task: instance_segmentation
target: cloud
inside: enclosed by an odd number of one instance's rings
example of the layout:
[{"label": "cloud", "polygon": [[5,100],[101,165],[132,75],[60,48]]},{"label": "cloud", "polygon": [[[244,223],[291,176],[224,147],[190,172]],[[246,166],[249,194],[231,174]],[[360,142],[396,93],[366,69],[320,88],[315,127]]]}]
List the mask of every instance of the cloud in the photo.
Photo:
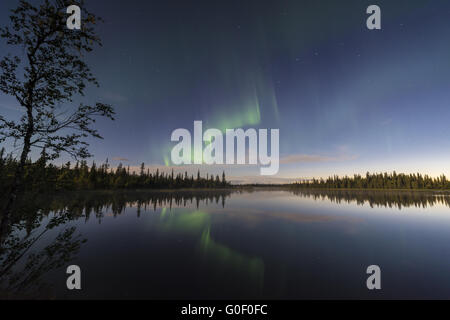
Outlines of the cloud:
[{"label": "cloud", "polygon": [[291,155],[284,157],[280,159],[280,164],[304,163],[311,163],[328,162],[332,162],[349,161],[354,160],[359,157],[356,155],[343,154],[332,156],[314,155],[300,154],[295,155]]},{"label": "cloud", "polygon": [[113,157],[112,160],[117,161],[129,161],[129,159],[121,157]]}]

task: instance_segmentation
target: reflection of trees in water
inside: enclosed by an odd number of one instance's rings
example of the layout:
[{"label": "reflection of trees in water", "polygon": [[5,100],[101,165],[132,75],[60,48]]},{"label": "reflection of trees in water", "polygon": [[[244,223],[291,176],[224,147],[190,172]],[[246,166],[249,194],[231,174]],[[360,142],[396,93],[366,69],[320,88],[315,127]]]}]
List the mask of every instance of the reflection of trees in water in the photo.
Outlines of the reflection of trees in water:
[{"label": "reflection of trees in water", "polygon": [[[69,222],[80,219],[88,219],[93,213],[97,219],[101,220],[106,212],[111,213],[115,216],[124,213],[127,207],[135,208],[139,217],[141,210],[154,210],[158,208],[187,207],[199,207],[200,203],[225,206],[225,201],[232,193],[251,192],[253,190],[195,190],[159,191],[105,191],[65,193],[49,197],[26,195],[21,200],[21,207],[8,220],[0,214],[0,240],[0,298],[12,298],[52,296],[52,288],[45,283],[45,275],[69,265],[77,255],[84,241]],[[201,252],[206,260],[232,273],[237,270],[258,283],[264,273],[264,265],[260,260],[249,257],[215,241],[211,234],[211,222],[204,220],[208,215],[194,212],[190,214],[171,215],[160,220],[161,226],[172,231],[180,229],[199,237]],[[377,206],[402,208],[407,207],[428,207],[439,205],[450,207],[450,194],[442,192],[347,190],[297,190],[290,190],[296,195],[317,200],[330,200],[336,203],[345,203],[356,202],[359,206],[368,203],[371,207]]]},{"label": "reflection of trees in water", "polygon": [[115,216],[122,214],[127,207],[136,207],[138,216],[139,216],[142,210],[155,210],[158,208],[165,208],[194,206],[198,208],[201,202],[205,204],[216,204],[224,207],[226,199],[231,195],[232,191],[228,190],[182,191],[170,192],[144,191],[125,191],[113,192],[115,191],[66,193],[51,199],[39,199],[41,210],[44,214],[48,214],[52,212],[66,212],[72,217],[76,218],[83,217],[88,220],[93,213],[97,219],[101,220],[106,211],[110,212]]},{"label": "reflection of trees in water", "polygon": [[292,193],[303,197],[312,198],[315,200],[331,200],[332,202],[339,203],[346,202],[344,203],[356,202],[359,206],[368,203],[371,207],[380,206],[392,208],[396,207],[400,209],[403,207],[419,207],[423,208],[432,207],[436,205],[444,205],[450,208],[450,194],[445,192],[434,192],[408,191],[354,190],[306,190],[304,189],[300,190],[291,190]]},{"label": "reflection of trees in water", "polygon": [[[37,248],[44,237],[53,229],[65,225],[71,220],[68,215],[62,214],[55,216],[48,220],[36,208],[33,212],[19,210],[13,213],[13,219],[9,220],[10,224],[1,230],[7,233],[2,235],[3,240],[0,247],[0,298],[10,298],[41,297],[46,294],[50,296],[52,288],[45,283],[44,277],[49,271],[64,267],[75,257],[81,246],[86,240],[81,239],[81,235],[75,235],[76,227],[67,227],[60,231],[50,243],[41,249]],[[48,221],[44,227],[43,220]]]},{"label": "reflection of trees in water", "polygon": [[72,221],[82,218],[88,219],[93,212],[97,219],[101,220],[106,210],[111,211],[115,216],[124,212],[126,208],[132,206],[137,208],[138,216],[142,209],[148,210],[160,208],[170,208],[177,206],[194,206],[198,208],[201,202],[208,204],[213,203],[224,206],[226,198],[230,196],[233,191],[219,190],[193,191],[186,190],[173,192],[142,191],[126,192],[93,192],[67,193],[49,197],[38,196],[29,194],[22,197],[20,201],[21,205],[11,216],[5,217],[0,215],[0,278],[0,298],[15,298],[52,296],[52,288],[45,281],[45,275],[54,270],[68,266],[78,253],[85,240],[76,232],[76,228],[67,225]]},{"label": "reflection of trees in water", "polygon": [[[155,210],[159,208],[186,207],[199,207],[200,203],[225,206],[225,200],[235,192],[251,192],[251,190],[210,190],[200,191],[196,190],[158,191],[130,191],[82,192],[66,193],[50,197],[26,195],[21,200],[22,206],[8,220],[0,215],[2,227],[0,231],[1,240],[0,255],[0,297],[10,298],[28,296],[38,292],[41,298],[43,290],[48,290],[50,296],[51,288],[45,284],[44,276],[53,270],[67,266],[77,255],[84,241],[69,224],[73,220],[83,219],[87,220],[93,213],[100,222],[106,212],[111,213],[115,216],[123,213],[127,207],[135,207],[139,217],[141,210]],[[298,190],[290,190],[294,195],[321,200],[330,200],[336,203],[346,203],[355,202],[359,205],[367,203],[371,206],[398,207],[429,207],[440,204],[450,207],[450,193],[434,192],[354,190]],[[239,255],[233,255],[229,249],[217,244],[205,235],[204,230],[209,228],[206,223],[196,223],[202,228],[195,234],[202,235],[202,248],[207,248],[210,257],[236,256],[237,265],[241,265],[240,261],[248,261]],[[194,215],[179,215],[179,219],[197,217]],[[190,224],[183,222],[182,227],[184,231]]]}]

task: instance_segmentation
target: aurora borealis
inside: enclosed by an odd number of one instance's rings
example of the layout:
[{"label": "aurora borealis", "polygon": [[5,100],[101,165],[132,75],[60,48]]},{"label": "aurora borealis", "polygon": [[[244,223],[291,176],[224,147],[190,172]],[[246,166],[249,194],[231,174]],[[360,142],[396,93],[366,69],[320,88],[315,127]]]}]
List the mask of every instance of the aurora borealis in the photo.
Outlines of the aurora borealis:
[{"label": "aurora borealis", "polygon": [[[450,116],[450,2],[443,0],[375,1],[300,1],[182,1],[98,0],[86,2],[90,9],[106,21],[98,29],[103,43],[87,59],[102,86],[90,89],[84,100],[111,103],[117,112],[115,123],[99,121],[98,128],[105,140],[91,142],[91,150],[97,162],[103,162],[108,157],[114,166],[120,162],[135,167],[144,161],[148,166],[170,167],[171,132],[179,127],[191,129],[194,121],[203,121],[205,129],[261,128],[280,129],[280,171],[276,179],[290,179],[382,171],[415,172],[450,175],[450,131],[448,123]],[[243,181],[266,181],[258,175],[258,166],[212,167],[200,166],[203,172],[220,172],[225,168],[227,175]],[[366,25],[366,7],[375,3],[382,9],[382,30],[367,30]],[[0,95],[0,112],[10,117],[18,116],[13,98]],[[17,0],[3,0],[0,4],[0,19],[3,25]],[[10,48],[0,42],[1,53]],[[196,173],[198,167],[186,168]]]}]

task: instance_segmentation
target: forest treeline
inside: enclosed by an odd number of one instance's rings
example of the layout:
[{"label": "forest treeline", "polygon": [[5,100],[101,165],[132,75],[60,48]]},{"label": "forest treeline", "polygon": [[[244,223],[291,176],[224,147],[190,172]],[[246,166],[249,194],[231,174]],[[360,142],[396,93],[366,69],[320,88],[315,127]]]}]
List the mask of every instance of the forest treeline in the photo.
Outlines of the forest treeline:
[{"label": "forest treeline", "polygon": [[[153,173],[142,163],[138,172],[132,171],[121,164],[116,168],[111,168],[108,161],[98,166],[94,161],[90,166],[85,160],[73,164],[68,162],[60,167],[48,162],[44,151],[40,158],[35,162],[28,160],[25,167],[24,182],[24,191],[43,192],[87,190],[149,189],[218,188],[231,187],[230,183],[226,179],[224,172],[221,176],[208,174],[203,178],[198,171],[196,176],[187,173],[181,174],[167,173],[157,170]],[[414,174],[394,173],[378,173],[372,174],[368,173],[364,176],[358,175],[341,177],[336,175],[325,179],[314,179],[297,182],[287,186],[295,188],[341,189],[400,189],[417,190],[421,189],[438,190],[450,190],[450,182],[445,175],[435,178],[418,173]],[[18,162],[12,155],[6,155],[4,149],[0,149],[0,192],[5,195],[13,181]]]},{"label": "forest treeline", "polygon": [[[24,182],[24,191],[41,192],[68,191],[76,190],[123,189],[165,189],[200,188],[223,188],[229,186],[224,171],[221,177],[208,174],[203,178],[198,171],[196,177],[190,175],[186,172],[182,174],[167,173],[161,172],[157,168],[156,172],[152,172],[142,163],[139,172],[130,171],[130,167],[125,167],[121,164],[116,168],[111,168],[108,162],[98,165],[94,162],[89,166],[86,160],[76,162],[74,165],[69,162],[61,166],[56,166],[48,162],[44,152],[39,159],[35,162],[28,160],[25,167]],[[5,155],[3,148],[0,152],[0,191],[2,194],[6,192],[13,181],[15,171],[18,165],[18,161],[10,155]]]},{"label": "forest treeline", "polygon": [[435,178],[418,173],[414,174],[397,174],[395,171],[391,173],[379,173],[371,174],[367,172],[365,176],[355,175],[352,177],[345,176],[343,177],[335,176],[324,179],[314,179],[306,181],[296,182],[292,186],[300,188],[314,188],[337,189],[412,189],[430,189],[441,190],[450,189],[450,182],[445,175]]}]

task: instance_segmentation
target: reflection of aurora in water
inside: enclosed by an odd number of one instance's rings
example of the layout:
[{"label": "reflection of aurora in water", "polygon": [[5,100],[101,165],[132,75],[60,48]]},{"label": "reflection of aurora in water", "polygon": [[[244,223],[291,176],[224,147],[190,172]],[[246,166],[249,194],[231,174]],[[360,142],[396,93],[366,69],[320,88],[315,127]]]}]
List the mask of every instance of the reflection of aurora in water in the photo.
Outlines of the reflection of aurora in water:
[{"label": "reflection of aurora in water", "polygon": [[[386,277],[394,282],[387,294],[394,297],[447,297],[450,289],[442,277],[450,264],[450,259],[441,253],[448,252],[450,241],[448,209],[441,205],[448,195],[424,192],[359,192],[354,190],[339,192],[313,190],[309,193],[293,193],[287,188],[257,188],[253,190],[218,190],[165,192],[161,191],[66,193],[47,199],[40,197],[23,209],[23,215],[10,222],[31,232],[31,237],[15,232],[18,227],[12,227],[7,235],[11,241],[18,235],[26,236],[12,242],[0,261],[0,270],[11,271],[10,276],[0,278],[4,296],[12,296],[8,286],[9,279],[16,279],[14,296],[23,297],[29,292],[39,297],[121,299],[281,299],[354,297],[370,298],[370,294],[355,275],[365,273],[363,267],[374,260],[383,262]],[[79,264],[86,273],[86,285],[80,294],[67,293],[65,267],[71,264]],[[432,292],[409,288],[410,277],[397,277],[405,270],[398,262],[399,256],[409,267],[409,273],[430,286]],[[47,292],[33,290],[32,277],[48,288]],[[401,206],[403,215],[394,214],[389,205]],[[374,206],[380,203],[380,208],[361,208],[360,204],[369,202]],[[428,204],[427,210],[415,210],[414,205]],[[33,263],[29,269],[23,267],[29,256]],[[28,250],[23,260],[15,260],[24,250]]]},{"label": "reflection of aurora in water", "polygon": [[181,209],[176,209],[168,212],[167,208],[162,208],[160,216],[160,225],[158,228],[168,233],[178,232],[196,237],[198,241],[196,253],[203,262],[209,266],[217,275],[224,274],[229,274],[238,275],[246,282],[242,284],[255,288],[256,292],[260,292],[263,288],[264,270],[264,264],[261,258],[248,256],[215,241],[211,234],[211,215],[205,212],[199,211],[187,212]]}]

